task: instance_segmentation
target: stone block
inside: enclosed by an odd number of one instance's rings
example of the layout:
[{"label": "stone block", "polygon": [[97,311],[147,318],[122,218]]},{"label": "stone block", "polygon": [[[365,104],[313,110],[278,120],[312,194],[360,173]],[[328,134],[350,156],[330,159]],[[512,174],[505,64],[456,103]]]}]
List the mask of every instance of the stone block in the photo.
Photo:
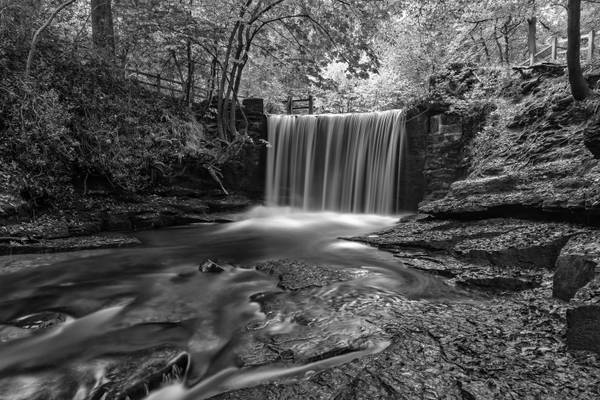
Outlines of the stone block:
[{"label": "stone block", "polygon": [[600,306],[596,305],[585,305],[567,311],[567,345],[570,350],[586,350],[600,353]]},{"label": "stone block", "polygon": [[557,258],[556,267],[553,280],[553,296],[563,300],[568,301],[574,297],[578,290],[584,286],[594,278],[595,274],[596,263],[583,256],[577,255],[564,255]]}]

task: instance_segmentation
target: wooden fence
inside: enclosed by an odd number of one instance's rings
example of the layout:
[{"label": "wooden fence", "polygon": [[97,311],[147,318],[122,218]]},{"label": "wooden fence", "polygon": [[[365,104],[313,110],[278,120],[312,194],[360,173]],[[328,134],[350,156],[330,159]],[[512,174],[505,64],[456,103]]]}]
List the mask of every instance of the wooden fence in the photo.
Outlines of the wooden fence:
[{"label": "wooden fence", "polygon": [[314,110],[314,99],[312,95],[310,95],[306,98],[294,99],[292,96],[288,97],[286,104],[287,114],[293,114],[299,110],[307,110],[309,114],[313,114]]},{"label": "wooden fence", "polygon": [[[126,68],[125,71],[127,72],[129,79],[145,86],[162,94],[168,95],[174,98],[186,99],[186,83],[176,80],[165,78],[158,74],[154,74],[140,71],[136,69]],[[198,103],[207,98],[205,90],[193,87],[192,89],[191,99],[193,103]]]},{"label": "wooden fence", "polygon": [[[535,64],[547,62],[552,63],[566,63],[567,39],[555,36],[550,40],[550,44],[545,46],[540,51],[530,55],[529,60],[523,64],[531,66]],[[592,30],[591,32],[581,36],[581,59],[583,63],[591,63],[596,56],[596,31]]]}]

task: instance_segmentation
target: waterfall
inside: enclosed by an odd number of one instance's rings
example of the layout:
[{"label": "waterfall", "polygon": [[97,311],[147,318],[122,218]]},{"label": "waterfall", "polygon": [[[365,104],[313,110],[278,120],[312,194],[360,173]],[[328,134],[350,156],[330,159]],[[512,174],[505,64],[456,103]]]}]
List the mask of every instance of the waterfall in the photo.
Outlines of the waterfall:
[{"label": "waterfall", "polygon": [[401,207],[401,189],[400,184],[406,133],[404,110],[367,113],[312,115],[275,115],[269,117],[268,126],[269,144],[266,189],[266,198],[269,205],[289,206],[311,210],[330,210],[343,212],[389,214],[399,211]]}]

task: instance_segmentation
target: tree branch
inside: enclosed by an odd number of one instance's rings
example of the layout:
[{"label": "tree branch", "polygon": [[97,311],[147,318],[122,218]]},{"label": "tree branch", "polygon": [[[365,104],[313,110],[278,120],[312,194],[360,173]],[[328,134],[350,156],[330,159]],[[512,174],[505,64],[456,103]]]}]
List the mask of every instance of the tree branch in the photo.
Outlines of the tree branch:
[{"label": "tree branch", "polygon": [[54,12],[51,15],[40,28],[37,29],[33,36],[27,60],[25,72],[25,77],[26,79],[30,76],[31,67],[37,44],[38,43],[40,34],[49,26],[57,15],[64,9],[73,3],[78,0],[67,0],[56,8]]}]

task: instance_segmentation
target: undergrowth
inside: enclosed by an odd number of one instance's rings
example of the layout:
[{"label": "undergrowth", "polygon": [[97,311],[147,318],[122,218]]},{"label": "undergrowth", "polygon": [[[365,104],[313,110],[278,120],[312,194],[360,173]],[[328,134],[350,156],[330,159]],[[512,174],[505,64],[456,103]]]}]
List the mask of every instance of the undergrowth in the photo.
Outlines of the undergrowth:
[{"label": "undergrowth", "polygon": [[[123,73],[103,63],[71,57],[55,58],[50,62],[44,58],[64,53],[55,48],[60,45],[55,40],[45,42],[40,49],[40,60],[32,78],[26,79],[22,73],[22,64],[15,62],[0,62],[0,156],[0,191],[7,193],[19,193],[25,198],[52,203],[72,197],[77,189],[85,194],[89,177],[102,178],[114,192],[142,192],[180,172],[187,161],[201,166],[218,182],[220,167],[230,159],[231,146],[207,134],[204,126],[189,109],[171,98],[156,94],[127,79]],[[4,61],[17,56],[18,51],[5,44],[4,53],[8,54]]]}]

